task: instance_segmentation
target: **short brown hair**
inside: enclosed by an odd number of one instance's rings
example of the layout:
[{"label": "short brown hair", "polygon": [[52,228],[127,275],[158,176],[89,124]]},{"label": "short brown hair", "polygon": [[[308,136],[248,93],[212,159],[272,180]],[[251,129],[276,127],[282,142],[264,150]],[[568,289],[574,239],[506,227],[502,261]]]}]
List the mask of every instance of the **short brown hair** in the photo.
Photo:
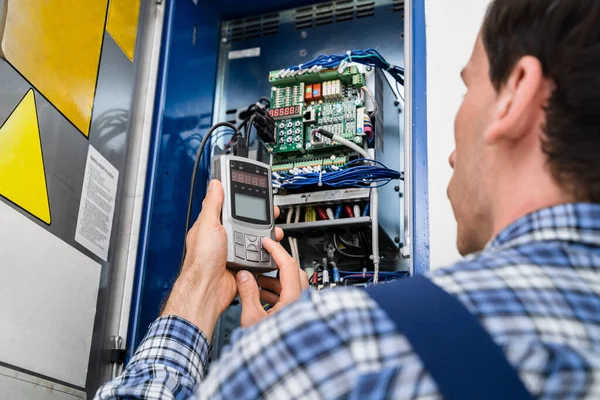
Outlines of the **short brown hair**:
[{"label": "short brown hair", "polygon": [[555,88],[546,107],[546,121],[542,145],[554,178],[560,185],[568,190],[580,201],[600,202],[600,0],[495,0],[490,5],[482,28],[482,39],[489,59],[491,80],[497,91],[505,84],[518,60],[525,55],[533,56],[540,60],[544,75],[553,82]]}]

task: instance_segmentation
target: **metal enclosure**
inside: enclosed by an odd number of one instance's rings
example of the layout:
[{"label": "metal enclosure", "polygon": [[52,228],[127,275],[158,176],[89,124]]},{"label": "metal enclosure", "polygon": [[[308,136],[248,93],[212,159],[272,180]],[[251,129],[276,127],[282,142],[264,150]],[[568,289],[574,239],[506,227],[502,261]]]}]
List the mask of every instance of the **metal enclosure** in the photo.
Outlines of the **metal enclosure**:
[{"label": "metal enclosure", "polygon": [[[407,208],[392,217],[407,222],[403,238],[410,269],[413,273],[423,273],[428,270],[427,242],[428,238],[426,164],[425,97],[424,8],[423,1],[382,0],[323,1],[256,1],[251,3],[231,0],[216,2],[205,0],[166,0],[165,5],[165,26],[159,77],[153,139],[145,198],[146,206],[143,218],[127,348],[130,357],[143,337],[149,324],[157,317],[160,307],[178,273],[185,232],[185,217],[193,159],[202,136],[213,122],[236,120],[238,112],[269,91],[268,71],[308,60],[319,54],[340,53],[349,49],[375,47],[392,63],[406,66],[405,106],[398,122],[406,128],[406,136],[398,139],[397,146],[409,149],[403,169],[413,177],[406,182]],[[220,349],[239,319],[239,307],[233,305],[223,316],[213,347]],[[205,157],[201,164],[192,215],[197,215],[205,192],[209,158]],[[389,225],[405,225],[402,221],[390,220]],[[339,14],[336,10],[350,7],[352,11]],[[412,39],[413,35],[423,46],[418,48]],[[385,113],[398,112],[398,106],[392,111],[386,106]]]},{"label": "metal enclosure", "polygon": [[[134,192],[126,185],[135,186],[138,175],[145,173],[144,142],[141,137],[144,108],[154,104],[141,97],[150,82],[145,70],[151,66],[142,49],[146,36],[153,37],[156,9],[153,3],[137,1],[123,2],[96,1],[89,8],[93,24],[77,14],[77,9],[70,0],[60,0],[50,5],[28,1],[0,0],[0,39],[0,149],[5,149],[13,119],[30,95],[33,107],[19,122],[35,123],[42,159],[40,163],[51,217],[44,221],[8,195],[3,181],[0,193],[0,288],[0,330],[1,398],[84,398],[92,395],[106,377],[101,373],[107,364],[105,353],[113,336],[111,302],[123,289],[113,283],[119,280],[125,267],[123,251],[137,248],[137,239],[129,246],[120,246],[124,239],[136,234],[136,226],[123,210],[132,208],[135,203]],[[75,240],[88,151],[92,147],[119,172],[108,253],[105,259]],[[78,124],[74,115],[67,112],[45,87],[50,82],[74,102],[82,89],[82,63],[84,58],[94,62],[89,83],[93,90],[88,100],[76,105],[89,114],[89,125]],[[5,50],[16,43],[21,54],[29,56],[43,54],[56,61],[68,58],[76,61],[55,70],[44,65],[34,65],[33,71]],[[11,35],[8,21],[26,21],[34,17],[39,19],[26,25],[29,32],[25,35]],[[18,157],[29,156],[32,150],[21,148]],[[20,172],[26,174],[30,166],[21,163]],[[88,34],[94,37],[94,41],[82,41]],[[123,17],[118,21],[112,20],[110,15]],[[51,75],[41,80],[37,73]],[[7,168],[4,157],[1,168]],[[65,30],[71,34],[60,36]]]}]

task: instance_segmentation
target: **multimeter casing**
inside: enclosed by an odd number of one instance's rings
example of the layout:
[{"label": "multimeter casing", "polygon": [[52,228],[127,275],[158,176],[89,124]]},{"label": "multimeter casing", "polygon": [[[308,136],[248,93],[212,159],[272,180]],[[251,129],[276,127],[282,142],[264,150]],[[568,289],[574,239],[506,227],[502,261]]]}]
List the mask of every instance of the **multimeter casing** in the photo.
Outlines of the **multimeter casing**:
[{"label": "multimeter casing", "polygon": [[[248,270],[252,272],[267,272],[277,268],[269,253],[262,248],[262,237],[268,237],[274,240],[274,214],[271,172],[269,165],[251,159],[229,155],[222,155],[214,158],[212,168],[212,177],[221,181],[224,191],[224,201],[222,209],[222,223],[226,230],[228,239],[227,258],[227,268],[234,270]],[[264,200],[265,210],[260,209],[259,214],[267,218],[261,219],[256,219],[243,214],[239,209],[236,213],[236,195],[248,199],[261,207]],[[240,177],[245,178],[250,184],[245,183]],[[252,180],[258,183],[252,185]]]}]

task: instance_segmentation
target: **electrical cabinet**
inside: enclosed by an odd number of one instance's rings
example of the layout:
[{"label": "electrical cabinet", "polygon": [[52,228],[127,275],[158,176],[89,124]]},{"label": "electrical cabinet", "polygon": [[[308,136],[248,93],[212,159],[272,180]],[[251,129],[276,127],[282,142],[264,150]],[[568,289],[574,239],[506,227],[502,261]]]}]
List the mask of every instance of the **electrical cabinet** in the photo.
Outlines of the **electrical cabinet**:
[{"label": "electrical cabinet", "polygon": [[[132,355],[159,309],[178,273],[185,235],[185,217],[194,157],[200,140],[213,123],[225,121],[243,125],[246,110],[262,98],[267,98],[277,127],[273,143],[266,143],[251,135],[250,157],[272,164],[274,173],[291,177],[291,170],[322,175],[322,170],[330,174],[362,157],[319,134],[319,129],[327,129],[355,142],[389,170],[399,174],[390,183],[377,189],[378,222],[374,224],[370,213],[373,189],[369,186],[331,187],[301,190],[284,182],[278,189],[275,202],[283,211],[278,224],[286,230],[289,240],[285,245],[298,256],[301,265],[312,272],[323,258],[336,261],[346,272],[350,283],[353,272],[373,277],[373,257],[360,253],[374,243],[370,238],[373,230],[378,232],[381,278],[423,273],[428,270],[427,240],[426,143],[424,104],[424,51],[412,39],[424,33],[423,3],[399,0],[277,1],[252,2],[234,1],[172,0],[165,3],[165,20],[151,150],[127,345],[128,353]],[[334,69],[327,75],[306,71],[307,75],[282,82],[286,75],[276,72],[297,66],[322,55],[345,54],[350,50],[376,49],[389,65],[388,71],[363,66]],[[217,358],[233,329],[239,325],[240,305],[235,300],[222,317],[215,332],[213,358]],[[192,215],[199,213],[209,174],[210,158],[205,156],[200,164]],[[218,134],[211,145],[214,152],[227,151],[228,137]],[[389,73],[396,66],[404,68],[404,82],[395,81]],[[358,279],[357,285],[370,284],[374,279]]]}]

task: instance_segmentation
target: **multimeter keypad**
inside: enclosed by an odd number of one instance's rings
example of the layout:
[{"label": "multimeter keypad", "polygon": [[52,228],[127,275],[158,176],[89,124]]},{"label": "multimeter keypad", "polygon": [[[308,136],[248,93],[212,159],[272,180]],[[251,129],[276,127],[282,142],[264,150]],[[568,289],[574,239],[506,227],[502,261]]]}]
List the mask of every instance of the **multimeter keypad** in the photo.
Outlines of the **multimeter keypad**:
[{"label": "multimeter keypad", "polygon": [[248,261],[256,262],[260,262],[260,256],[258,252],[250,251],[249,250],[246,254],[246,256]]},{"label": "multimeter keypad", "polygon": [[234,232],[235,252],[235,256],[238,258],[253,262],[270,262],[270,254],[262,248],[262,237],[251,235],[246,235],[240,232]]},{"label": "multimeter keypad", "polygon": [[242,233],[238,232],[234,232],[234,238],[235,244],[242,245],[240,246],[244,246],[244,236]]},{"label": "multimeter keypad", "polygon": [[246,251],[244,247],[242,246],[236,245],[235,248],[235,255],[237,258],[244,259],[245,261],[246,255]]},{"label": "multimeter keypad", "polygon": [[261,261],[264,262],[269,262],[270,260],[270,255],[266,250],[262,249],[260,253],[261,255]]}]

